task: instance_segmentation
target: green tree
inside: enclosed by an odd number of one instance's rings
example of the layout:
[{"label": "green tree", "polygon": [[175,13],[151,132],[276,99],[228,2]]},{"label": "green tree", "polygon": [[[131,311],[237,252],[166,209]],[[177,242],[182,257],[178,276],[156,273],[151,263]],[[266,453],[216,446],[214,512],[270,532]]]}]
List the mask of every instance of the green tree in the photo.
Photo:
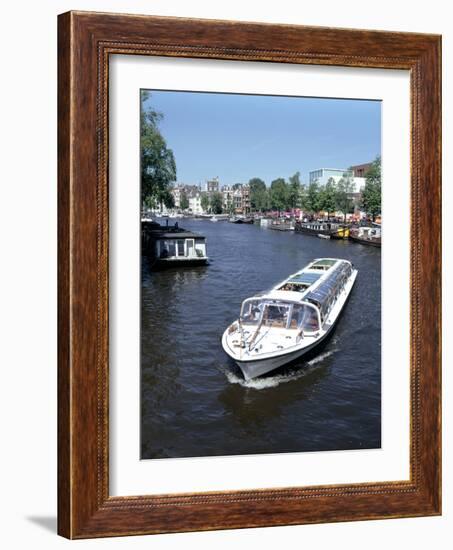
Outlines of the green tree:
[{"label": "green tree", "polygon": [[153,109],[147,104],[147,100],[151,97],[148,91],[143,91],[141,95],[141,119],[140,130],[141,152],[141,196],[142,204],[149,207],[155,208],[158,204],[161,208],[164,203],[168,208],[174,206],[174,201],[169,189],[172,182],[176,181],[176,164],[172,150],[167,147],[167,144],[158,127],[158,123],[162,120],[163,115]]},{"label": "green tree", "polygon": [[307,206],[308,200],[308,189],[306,184],[301,183],[300,196],[299,202],[301,210],[308,210]]},{"label": "green tree", "polygon": [[307,192],[305,200],[305,207],[309,212],[314,213],[319,212],[320,208],[320,188],[319,184],[317,180],[311,182],[308,186]]},{"label": "green tree", "polygon": [[250,179],[248,184],[250,188],[250,201],[252,209],[261,211],[268,208],[268,191],[265,182],[261,179],[256,177],[251,179]]},{"label": "green tree", "polygon": [[288,194],[288,205],[292,208],[297,208],[301,206],[301,195],[302,187],[300,179],[300,172],[296,172],[294,175],[289,177]]},{"label": "green tree", "polygon": [[186,193],[183,191],[180,196],[180,206],[181,210],[187,210],[189,207],[189,201]]},{"label": "green tree", "polygon": [[353,207],[353,200],[351,194],[354,192],[355,186],[353,179],[348,173],[345,173],[342,178],[338,182],[336,188],[335,197],[335,201],[336,207],[344,216],[344,220],[346,220],[346,214],[351,212]]},{"label": "green tree", "polygon": [[329,218],[331,213],[335,212],[336,206],[336,186],[334,178],[329,178],[325,186],[320,189],[319,196],[319,208],[327,212]]},{"label": "green tree", "polygon": [[211,210],[214,214],[221,214],[223,210],[223,197],[222,193],[218,192],[214,192],[211,196],[210,200],[210,204]]},{"label": "green tree", "polygon": [[287,209],[288,203],[288,188],[287,184],[283,178],[278,178],[271,182],[270,193],[270,202],[271,206],[279,211]]},{"label": "green tree", "polygon": [[201,202],[200,200],[202,210],[207,213],[210,207],[210,202],[208,194],[205,192],[203,192],[201,196]]},{"label": "green tree", "polygon": [[372,216],[373,222],[377,215],[381,213],[381,157],[377,156],[366,176],[366,181],[364,189],[362,192],[362,197],[361,201],[363,210],[368,214]]}]

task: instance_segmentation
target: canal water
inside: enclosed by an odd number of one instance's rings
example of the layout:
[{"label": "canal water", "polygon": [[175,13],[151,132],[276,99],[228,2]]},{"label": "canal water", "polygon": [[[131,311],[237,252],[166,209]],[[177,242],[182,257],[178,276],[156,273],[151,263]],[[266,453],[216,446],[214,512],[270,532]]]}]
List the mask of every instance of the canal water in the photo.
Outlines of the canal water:
[{"label": "canal water", "polygon": [[[381,443],[381,249],[355,243],[323,239],[291,232],[280,232],[253,225],[239,225],[223,222],[184,220],[179,225],[206,236],[210,263],[207,267],[186,268],[152,272],[145,258],[142,265],[141,374],[141,458],[184,457],[379,448]],[[331,338],[317,354],[255,380],[245,382],[239,369],[221,348],[221,336],[226,327],[238,317],[242,300],[275,284],[317,257],[336,257],[351,260],[359,273],[349,300]]]}]

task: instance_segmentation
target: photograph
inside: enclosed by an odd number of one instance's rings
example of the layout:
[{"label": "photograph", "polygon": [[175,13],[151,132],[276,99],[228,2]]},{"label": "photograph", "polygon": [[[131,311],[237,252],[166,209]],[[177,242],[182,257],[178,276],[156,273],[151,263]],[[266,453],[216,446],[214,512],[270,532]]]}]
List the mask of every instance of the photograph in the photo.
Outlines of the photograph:
[{"label": "photograph", "polygon": [[140,361],[141,460],[157,459],[376,449],[381,449],[381,119],[382,101],[363,98],[312,97],[140,89],[141,264],[140,307],[141,314]]},{"label": "photograph", "polygon": [[225,550],[293,548],[381,550],[403,544],[412,550],[451,550],[453,526],[453,407],[452,342],[448,328],[453,326],[453,232],[448,230],[448,211],[453,202],[453,162],[442,146],[453,144],[453,25],[448,2],[359,4],[356,0],[309,2],[181,1],[21,0],[3,4],[1,105],[2,163],[2,339],[0,350],[4,379],[0,401],[2,423],[2,547],[7,550],[103,550]]}]

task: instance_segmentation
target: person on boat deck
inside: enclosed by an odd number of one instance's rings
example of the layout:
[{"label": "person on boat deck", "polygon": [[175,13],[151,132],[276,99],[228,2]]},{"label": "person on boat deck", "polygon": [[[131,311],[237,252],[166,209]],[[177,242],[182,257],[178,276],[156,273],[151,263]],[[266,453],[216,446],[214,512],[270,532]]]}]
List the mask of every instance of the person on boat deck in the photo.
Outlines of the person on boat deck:
[{"label": "person on boat deck", "polygon": [[252,305],[250,310],[249,317],[250,321],[254,322],[258,321],[259,317],[260,317],[261,311],[259,307],[255,305]]},{"label": "person on boat deck", "polygon": [[160,257],[163,258],[167,258],[169,255],[169,251],[167,246],[165,246],[161,252]]},{"label": "person on boat deck", "polygon": [[267,307],[265,311],[265,319],[273,323],[281,323],[282,325],[286,324],[288,316],[288,307],[271,306],[273,307]]},{"label": "person on boat deck", "polygon": [[258,321],[261,311],[258,305],[251,305],[249,312],[244,314],[243,320],[246,322],[254,322]]},{"label": "person on boat deck", "polygon": [[286,283],[281,289],[281,290],[286,291],[295,291],[297,290],[297,286],[293,284],[290,283]]},{"label": "person on boat deck", "polygon": [[261,312],[260,308],[258,306],[254,305],[251,309],[251,316],[253,320],[257,320],[258,319]]}]

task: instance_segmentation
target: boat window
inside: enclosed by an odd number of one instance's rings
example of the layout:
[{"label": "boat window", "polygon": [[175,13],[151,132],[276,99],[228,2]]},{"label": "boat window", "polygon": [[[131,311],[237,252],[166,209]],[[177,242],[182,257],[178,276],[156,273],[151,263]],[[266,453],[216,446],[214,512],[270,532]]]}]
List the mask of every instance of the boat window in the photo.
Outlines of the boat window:
[{"label": "boat window", "polygon": [[256,325],[260,322],[261,314],[263,306],[261,300],[245,300],[242,306],[240,318],[243,324],[249,324]]},{"label": "boat window", "polygon": [[319,330],[318,316],[317,311],[314,307],[302,304],[295,304],[293,307],[290,325],[290,328],[295,329],[301,330],[301,329],[305,332],[315,332]]},{"label": "boat window", "polygon": [[186,239],[186,250],[187,250],[186,254],[188,257],[192,257],[194,254],[194,240],[195,239],[190,238]]},{"label": "boat window", "polygon": [[336,262],[336,260],[326,259],[322,259],[324,260],[319,260],[312,264],[311,269],[323,270],[324,271],[329,270]]},{"label": "boat window", "polygon": [[304,305],[300,305],[296,304],[293,307],[289,328],[294,329],[301,328],[303,321],[305,313],[305,309],[306,309]]},{"label": "boat window", "polygon": [[278,288],[280,289],[279,290],[295,292],[304,292],[310,285],[306,284],[294,283],[288,282]]},{"label": "boat window", "polygon": [[338,265],[325,280],[312,291],[307,294],[307,299],[316,303],[319,305],[322,318],[326,317],[333,303],[334,297],[336,295],[341,291],[352,272],[352,268],[350,263],[345,261]]},{"label": "boat window", "polygon": [[168,248],[166,247],[166,243],[163,241],[157,241],[157,245],[159,248],[158,247],[160,257],[163,258],[168,257]]},{"label": "boat window", "polygon": [[168,246],[168,254],[171,258],[172,257],[176,256],[176,242],[173,240],[169,240],[168,242],[167,240]]},{"label": "boat window", "polygon": [[178,241],[177,239],[177,244],[178,256],[184,256],[184,241],[180,239]]},{"label": "boat window", "polygon": [[275,327],[280,328],[286,328],[289,320],[290,305],[286,305],[278,303],[274,304],[266,304],[263,316],[263,325]]},{"label": "boat window", "polygon": [[304,319],[303,325],[302,329],[306,332],[314,332],[319,330],[318,314],[314,308],[308,307],[307,310],[307,314]]},{"label": "boat window", "polygon": [[302,272],[294,275],[286,282],[293,284],[303,284],[309,286],[318,280],[322,275],[318,273],[306,272]]},{"label": "boat window", "polygon": [[200,257],[204,257],[206,254],[206,248],[205,241],[206,240],[197,238],[196,240],[195,238],[195,251],[197,256]]},{"label": "boat window", "polygon": [[176,245],[174,240],[163,240],[160,244],[160,257],[163,258],[172,257],[176,256]]}]

